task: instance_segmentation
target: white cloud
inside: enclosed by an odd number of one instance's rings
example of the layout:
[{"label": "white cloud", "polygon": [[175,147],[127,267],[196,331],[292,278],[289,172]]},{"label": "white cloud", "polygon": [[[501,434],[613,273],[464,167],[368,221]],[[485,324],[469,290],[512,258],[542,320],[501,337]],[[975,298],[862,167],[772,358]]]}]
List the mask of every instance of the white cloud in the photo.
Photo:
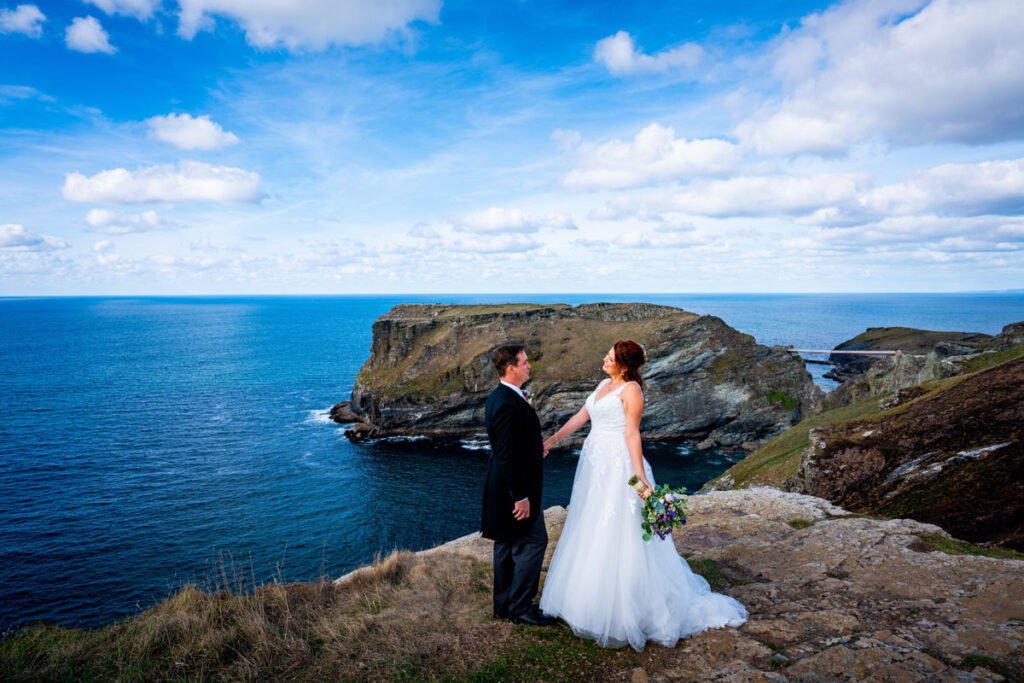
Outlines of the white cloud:
[{"label": "white cloud", "polygon": [[50,251],[67,248],[69,244],[65,241],[58,238],[36,234],[28,231],[20,224],[5,224],[0,226],[0,249],[27,252],[35,252]]},{"label": "white cloud", "polygon": [[578,131],[566,129],[556,129],[550,135],[551,139],[564,151],[571,150],[579,146],[582,141],[582,136]]},{"label": "white cloud", "polygon": [[829,206],[854,207],[860,193],[870,185],[870,178],[863,174],[841,174],[746,176],[691,185],[679,192],[668,194],[659,202],[668,208],[693,214],[713,216],[766,216],[804,214]]},{"label": "white cloud", "polygon": [[109,15],[117,14],[134,17],[140,20],[147,20],[152,16],[155,10],[160,4],[161,0],[83,0],[99,8]]},{"label": "white cloud", "polygon": [[623,30],[601,40],[595,45],[594,60],[604,66],[611,74],[620,76],[638,73],[654,73],[677,69],[693,69],[705,59],[706,53],[702,47],[694,43],[688,43],[653,55],[648,55],[636,49],[632,36]]},{"label": "white cloud", "polygon": [[541,248],[543,244],[532,237],[522,234],[490,234],[486,235],[475,235],[447,241],[444,247],[449,251],[488,255],[518,253],[533,251]]},{"label": "white cloud", "polygon": [[945,142],[983,143],[1021,138],[1024,125],[1024,51],[1019,27],[1024,25],[1024,4],[1017,0],[904,0],[897,2],[851,0],[805,18],[798,29],[781,37],[773,55],[773,72],[783,85],[784,97],[766,105],[735,129],[738,136],[762,153],[787,155],[807,152],[827,154],[843,153],[850,145],[877,135],[897,145]]},{"label": "white cloud", "polygon": [[614,242],[619,247],[638,249],[658,249],[688,247],[708,244],[713,240],[709,235],[699,232],[691,225],[669,225],[657,226],[651,230],[643,231],[629,231],[620,233],[615,237]]},{"label": "white cloud", "polygon": [[652,123],[639,132],[632,141],[614,140],[582,150],[580,163],[564,177],[564,184],[571,188],[624,188],[695,176],[723,174],[734,169],[741,159],[741,152],[737,145],[718,139],[677,139],[673,128]]},{"label": "white cloud", "polygon": [[28,4],[17,5],[14,10],[0,9],[0,34],[7,33],[19,33],[34,38],[40,38],[42,34],[42,24],[46,19],[45,15],[40,11],[36,5]]},{"label": "white cloud", "polygon": [[1024,219],[1017,217],[980,216],[974,217],[905,216],[884,219],[852,228],[822,228],[782,241],[782,247],[861,257],[874,254],[922,254],[929,259],[935,259],[936,255],[1020,251],[1024,250]]},{"label": "white cloud", "polygon": [[190,40],[198,31],[212,28],[215,15],[236,21],[243,29],[250,45],[260,48],[285,47],[292,50],[303,48],[322,49],[332,44],[364,45],[381,41],[391,33],[406,30],[408,24],[415,21],[438,22],[441,0],[362,0],[307,0],[303,3],[292,0],[179,0],[179,34]]},{"label": "white cloud", "polygon": [[460,231],[491,234],[506,233],[517,233],[521,234],[534,233],[542,229],[555,230],[575,230],[576,226],[570,217],[564,214],[552,213],[542,215],[525,212],[519,209],[511,209],[492,207],[483,211],[463,216],[454,222],[455,229]]},{"label": "white cloud", "polygon": [[121,214],[105,209],[96,208],[89,211],[86,215],[86,222],[93,231],[116,235],[150,231],[165,227],[156,211],[147,211],[142,213],[129,215]]},{"label": "white cloud", "polygon": [[113,54],[117,50],[109,43],[109,36],[98,20],[93,17],[76,17],[66,30],[65,38],[66,44],[69,49],[85,53],[99,53]]},{"label": "white cloud", "polygon": [[194,161],[181,161],[177,167],[170,165],[149,166],[132,171],[122,168],[102,171],[90,177],[77,173],[66,174],[62,191],[65,199],[76,202],[105,203],[179,202],[194,201],[239,202],[258,202],[263,196],[260,187],[260,175],[234,167],[214,166]]},{"label": "white cloud", "polygon": [[936,212],[956,215],[1017,214],[1024,212],[1024,158],[1006,161],[992,161],[975,164],[947,164],[919,172],[904,182],[880,187],[866,195],[863,204],[880,215],[902,215],[926,212]]},{"label": "white cloud", "polygon": [[158,116],[145,120],[149,130],[150,138],[171,144],[180,149],[189,150],[202,150],[206,151],[219,149],[239,143],[239,139],[234,133],[227,132],[207,115],[193,117],[188,114],[172,114],[165,116]]}]

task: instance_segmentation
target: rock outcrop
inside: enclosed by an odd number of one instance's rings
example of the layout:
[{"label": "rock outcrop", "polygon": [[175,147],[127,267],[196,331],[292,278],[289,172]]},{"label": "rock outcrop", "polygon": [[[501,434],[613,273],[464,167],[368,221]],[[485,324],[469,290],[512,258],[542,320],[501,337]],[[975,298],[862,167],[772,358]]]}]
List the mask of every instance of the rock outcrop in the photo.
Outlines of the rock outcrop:
[{"label": "rock outcrop", "polygon": [[[900,327],[878,327],[869,329],[837,345],[835,351],[867,351],[890,350],[922,355],[933,353],[939,358],[976,353],[986,349],[993,338],[989,335],[977,333],[934,331]],[[833,354],[828,359],[835,367],[824,376],[841,382],[864,373],[874,365],[885,362],[886,357]]]},{"label": "rock outcrop", "polygon": [[[652,646],[639,656],[626,651],[625,670],[610,680],[690,681],[962,681],[991,682],[1024,679],[1024,561],[935,551],[936,546],[961,547],[939,528],[908,519],[881,520],[857,516],[822,499],[762,486],[744,490],[715,492],[689,497],[689,525],[673,539],[679,552],[718,589],[740,600],[750,611],[749,621],[739,628],[715,629],[698,634],[669,649]],[[474,534],[424,553],[425,558],[443,553],[466,554],[489,564],[492,544]],[[566,511],[557,508],[545,512],[550,539],[546,567],[561,531]]]},{"label": "rock outcrop", "polygon": [[355,423],[348,433],[355,439],[397,435],[460,437],[482,432],[484,399],[498,380],[489,360],[489,350],[505,340],[525,341],[533,368],[529,389],[545,430],[551,430],[575,413],[603,375],[600,368],[603,356],[617,339],[631,338],[646,346],[648,361],[643,373],[648,383],[647,407],[642,428],[646,439],[705,438],[711,443],[728,446],[752,445],[781,432],[813,411],[821,395],[802,362],[784,350],[763,346],[712,316],[699,316],[676,308],[639,303],[633,304],[544,305],[514,304],[495,306],[399,305],[374,323],[371,354],[357,376],[350,402],[337,405],[334,412],[338,421]]},{"label": "rock outcrop", "polygon": [[875,416],[811,430],[809,447],[804,450],[797,474],[784,483],[786,488],[820,496],[855,511],[912,518],[937,524],[959,537],[976,542],[997,543],[1024,550],[1024,357],[953,382],[948,388],[926,387],[896,396],[895,406]]}]

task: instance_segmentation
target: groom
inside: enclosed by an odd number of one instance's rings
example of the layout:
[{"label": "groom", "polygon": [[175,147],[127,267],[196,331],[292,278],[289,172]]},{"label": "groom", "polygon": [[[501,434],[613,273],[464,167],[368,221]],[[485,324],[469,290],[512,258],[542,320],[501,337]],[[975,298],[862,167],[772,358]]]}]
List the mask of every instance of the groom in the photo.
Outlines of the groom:
[{"label": "groom", "polygon": [[539,419],[520,388],[529,379],[530,366],[524,345],[505,344],[494,349],[490,357],[501,381],[487,398],[485,418],[491,451],[483,499],[482,536],[495,541],[493,553],[494,593],[494,617],[522,624],[544,626],[555,624],[556,620],[543,614],[532,601],[538,590],[541,567],[548,540],[541,504],[544,450]]}]

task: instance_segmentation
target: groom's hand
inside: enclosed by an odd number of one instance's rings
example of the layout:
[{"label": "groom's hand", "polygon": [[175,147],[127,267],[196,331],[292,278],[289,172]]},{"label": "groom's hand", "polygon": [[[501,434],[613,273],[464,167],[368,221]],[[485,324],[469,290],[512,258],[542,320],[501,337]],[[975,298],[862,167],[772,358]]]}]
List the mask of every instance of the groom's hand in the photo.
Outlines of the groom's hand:
[{"label": "groom's hand", "polygon": [[512,514],[517,521],[521,521],[528,518],[530,515],[530,503],[528,498],[524,500],[516,503],[515,502]]}]

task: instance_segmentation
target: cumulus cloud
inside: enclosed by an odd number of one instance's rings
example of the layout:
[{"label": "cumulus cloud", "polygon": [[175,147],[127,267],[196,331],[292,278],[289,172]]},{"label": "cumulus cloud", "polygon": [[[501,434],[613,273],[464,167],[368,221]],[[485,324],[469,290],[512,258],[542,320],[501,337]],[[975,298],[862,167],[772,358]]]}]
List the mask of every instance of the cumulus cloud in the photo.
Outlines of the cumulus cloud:
[{"label": "cumulus cloud", "polygon": [[23,252],[36,252],[51,251],[68,248],[69,244],[65,241],[58,238],[37,234],[26,230],[21,224],[5,224],[0,226],[0,249]]},{"label": "cumulus cloud", "polygon": [[164,226],[157,212],[152,210],[137,214],[122,214],[105,209],[94,208],[86,214],[86,222],[93,231],[116,235],[150,231],[160,229]]},{"label": "cumulus cloud", "polygon": [[87,53],[100,53],[113,54],[117,50],[109,43],[109,36],[98,20],[93,17],[76,17],[66,30],[65,39],[67,47],[72,50]]},{"label": "cumulus cloud", "polygon": [[194,161],[182,161],[178,166],[164,165],[146,167],[131,171],[121,168],[102,171],[89,177],[79,173],[67,173],[62,190],[65,200],[77,202],[102,203],[184,202],[190,201],[241,202],[257,202],[264,196],[260,188],[261,179],[257,173],[231,167],[210,165]]},{"label": "cumulus cloud", "polygon": [[675,138],[675,129],[652,123],[639,132],[631,141],[614,140],[582,150],[580,163],[564,177],[564,184],[571,188],[600,188],[607,189],[633,187],[687,177],[723,174],[733,170],[740,161],[742,154],[738,146],[721,139],[693,139]]},{"label": "cumulus cloud", "polygon": [[706,52],[699,44],[689,43],[652,55],[648,55],[636,49],[632,35],[623,31],[618,32],[601,40],[596,44],[593,57],[596,62],[602,65],[613,75],[622,76],[640,73],[655,73],[676,70],[694,69],[706,58]]},{"label": "cumulus cloud", "polygon": [[982,216],[970,217],[905,216],[887,218],[852,228],[821,228],[781,242],[782,247],[808,252],[863,256],[893,254],[922,256],[930,260],[943,260],[943,255],[1024,252],[1024,219],[1017,217]]},{"label": "cumulus cloud", "polygon": [[772,56],[774,74],[784,86],[781,99],[767,104],[736,128],[737,136],[763,153],[786,155],[804,153],[839,154],[855,143],[879,135],[892,144],[919,144],[939,142],[985,143],[1020,138],[1024,125],[1024,46],[1019,29],[1024,23],[1024,4],[1016,0],[902,0],[882,3],[871,0],[851,0],[804,19],[799,28],[781,37]]},{"label": "cumulus cloud", "polygon": [[638,249],[658,249],[688,247],[707,244],[712,241],[711,236],[697,231],[694,226],[687,224],[677,225],[665,224],[646,231],[631,231],[620,233],[614,240],[615,244],[620,247]]},{"label": "cumulus cloud", "polygon": [[22,4],[13,9],[0,9],[0,34],[7,33],[19,33],[34,38],[40,38],[42,34],[42,24],[46,19],[45,15],[40,11],[36,5],[28,4]]},{"label": "cumulus cloud", "polygon": [[454,222],[455,229],[459,231],[490,234],[509,233],[525,234],[538,232],[543,229],[550,230],[575,230],[576,226],[568,215],[555,213],[542,214],[533,214],[517,209],[492,207],[483,211],[463,216]]},{"label": "cumulus cloud", "polygon": [[445,246],[448,251],[489,255],[517,253],[522,253],[540,249],[544,245],[531,236],[520,234],[498,234],[494,235],[473,235],[446,241]]},{"label": "cumulus cloud", "polygon": [[153,15],[155,10],[159,5],[161,0],[86,0],[84,1],[99,8],[109,15],[117,14],[136,18],[140,20],[147,20]]},{"label": "cumulus cloud", "polygon": [[234,133],[227,132],[207,115],[196,117],[186,114],[172,114],[165,116],[157,116],[146,120],[150,138],[171,144],[180,149],[209,151],[223,148],[238,143],[239,139]]},{"label": "cumulus cloud", "polygon": [[247,41],[252,46],[265,49],[283,46],[292,50],[304,48],[322,49],[332,44],[364,45],[379,42],[393,32],[406,30],[409,23],[417,21],[437,23],[441,4],[440,0],[349,0],[343,2],[332,0],[308,0],[301,2],[285,0],[179,0],[179,34],[189,40],[199,31],[213,28],[214,17],[223,17],[237,22],[245,32]]},{"label": "cumulus cloud", "polygon": [[926,212],[960,215],[974,215],[995,214],[1012,215],[1024,212],[1024,159],[993,161],[972,164],[946,164],[917,173],[903,182],[877,188],[865,196],[863,204],[880,215],[902,215]]},{"label": "cumulus cloud", "polygon": [[848,207],[854,206],[860,193],[870,186],[870,178],[864,174],[842,174],[746,176],[691,185],[679,192],[668,194],[660,201],[668,208],[693,214],[712,216],[767,216],[807,214],[823,207],[835,206]]}]

